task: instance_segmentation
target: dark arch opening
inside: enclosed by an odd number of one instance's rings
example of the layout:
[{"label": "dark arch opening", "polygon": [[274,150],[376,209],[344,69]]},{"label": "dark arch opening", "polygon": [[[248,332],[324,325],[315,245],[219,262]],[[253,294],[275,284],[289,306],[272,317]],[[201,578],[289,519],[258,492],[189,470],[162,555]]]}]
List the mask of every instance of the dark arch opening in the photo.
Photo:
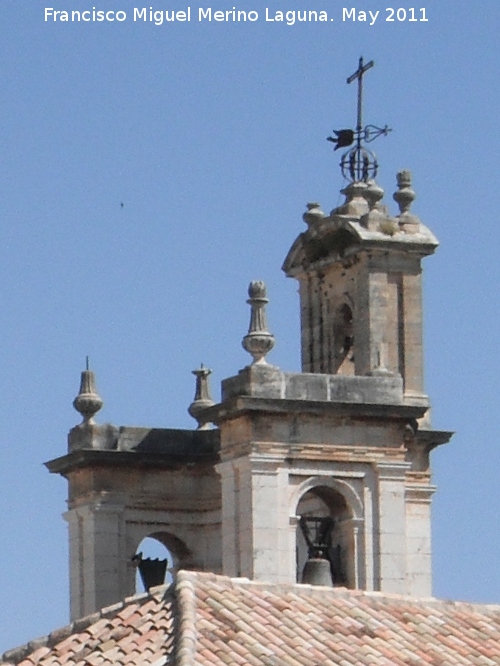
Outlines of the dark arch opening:
[{"label": "dark arch opening", "polygon": [[[333,584],[337,586],[354,587],[354,541],[352,525],[352,513],[343,495],[334,489],[326,486],[316,486],[305,493],[299,501],[296,511],[297,518],[308,517],[331,518],[333,522],[329,537],[328,557]],[[299,524],[296,531],[296,581],[301,583],[303,570],[308,557],[308,546]]]},{"label": "dark arch opening", "polygon": [[[176,571],[188,562],[191,553],[184,543],[179,538],[172,534],[164,532],[157,532],[143,538],[137,548],[136,554],[142,553],[142,559],[160,560],[166,560],[166,572],[164,582],[166,584],[171,584]],[[136,575],[136,592],[143,591],[145,587],[138,568]]]}]

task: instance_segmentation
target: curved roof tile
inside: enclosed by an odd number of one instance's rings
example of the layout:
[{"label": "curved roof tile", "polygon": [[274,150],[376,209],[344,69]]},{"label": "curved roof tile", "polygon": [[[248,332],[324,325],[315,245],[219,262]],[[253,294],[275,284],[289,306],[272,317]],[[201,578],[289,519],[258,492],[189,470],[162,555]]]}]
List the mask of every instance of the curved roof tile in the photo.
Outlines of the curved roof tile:
[{"label": "curved roof tile", "polygon": [[500,662],[500,606],[463,603],[303,585],[276,585],[197,572],[180,571],[173,586],[152,589],[150,593],[137,596],[76,622],[45,637],[4,654],[2,663],[23,666],[221,666],[226,664],[249,666],[497,666]]}]

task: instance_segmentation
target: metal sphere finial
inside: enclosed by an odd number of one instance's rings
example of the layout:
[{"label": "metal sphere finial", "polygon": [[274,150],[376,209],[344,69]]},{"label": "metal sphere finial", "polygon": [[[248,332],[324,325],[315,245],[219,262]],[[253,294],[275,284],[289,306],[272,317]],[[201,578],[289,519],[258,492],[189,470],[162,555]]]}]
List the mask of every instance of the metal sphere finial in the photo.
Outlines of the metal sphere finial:
[{"label": "metal sphere finial", "polygon": [[375,65],[374,61],[364,62],[363,57],[361,57],[356,71],[347,80],[348,85],[356,80],[358,85],[357,104],[357,118],[356,129],[348,129],[334,130],[334,135],[326,139],[335,144],[334,150],[354,146],[342,155],[340,166],[344,178],[352,182],[367,182],[377,176],[378,164],[375,154],[366,148],[364,144],[370,143],[380,136],[386,136],[391,130],[387,125],[380,127],[371,124],[363,126],[363,78],[365,73]]},{"label": "metal sphere finial", "polygon": [[368,182],[376,177],[378,170],[378,162],[375,154],[361,145],[357,145],[342,155],[340,164],[343,177],[352,182]]}]

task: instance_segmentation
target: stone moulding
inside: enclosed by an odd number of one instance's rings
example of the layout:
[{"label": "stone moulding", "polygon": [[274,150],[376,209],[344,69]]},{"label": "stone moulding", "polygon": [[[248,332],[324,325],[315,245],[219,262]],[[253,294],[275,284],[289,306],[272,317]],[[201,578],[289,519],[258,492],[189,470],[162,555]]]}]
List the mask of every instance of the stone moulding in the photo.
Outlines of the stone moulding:
[{"label": "stone moulding", "polygon": [[382,419],[398,419],[405,421],[421,418],[426,413],[427,407],[400,404],[396,405],[317,401],[307,401],[262,398],[246,396],[235,396],[209,409],[210,418],[215,423],[220,423],[241,414],[252,412],[275,414],[289,414],[295,412],[302,414],[324,415]]}]

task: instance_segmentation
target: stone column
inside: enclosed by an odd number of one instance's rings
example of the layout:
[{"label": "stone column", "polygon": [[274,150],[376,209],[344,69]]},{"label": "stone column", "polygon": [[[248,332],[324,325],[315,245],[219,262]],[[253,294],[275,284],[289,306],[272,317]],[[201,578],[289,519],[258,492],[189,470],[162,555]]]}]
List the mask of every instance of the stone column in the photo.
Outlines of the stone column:
[{"label": "stone column", "polygon": [[125,551],[124,518],[124,505],[114,500],[109,501],[97,500],[96,502],[72,509],[65,514],[70,533],[70,612],[72,621],[119,601],[126,596],[126,579],[128,555]]},{"label": "stone column", "polygon": [[353,557],[353,581],[355,589],[366,589],[367,581],[365,545],[365,520],[353,518],[350,522],[352,526],[354,550]]},{"label": "stone column", "polygon": [[319,373],[321,371],[323,352],[323,341],[322,318],[321,281],[317,274],[313,274],[310,278],[309,288],[310,326],[310,341],[312,352],[312,361],[309,372]]},{"label": "stone column", "polygon": [[294,582],[293,574],[288,570],[290,561],[289,521],[287,500],[288,494],[286,470],[277,468],[283,464],[283,458],[276,458],[269,456],[258,456],[252,454],[252,497],[253,519],[253,577],[257,580],[267,581],[275,583]]},{"label": "stone column", "polygon": [[286,471],[278,469],[284,459],[271,456],[251,454],[247,457],[222,463],[217,466],[222,482],[222,528],[223,550],[223,571],[224,575],[245,576],[253,579],[273,582],[294,582],[294,575],[290,571],[290,547]]},{"label": "stone column", "polygon": [[364,478],[363,496],[364,502],[364,549],[365,553],[364,568],[364,575],[365,585],[363,589],[373,591],[379,589],[379,582],[378,578],[379,572],[378,533],[379,526],[377,501],[378,491],[378,480],[371,466],[370,470]]},{"label": "stone column", "polygon": [[380,557],[379,566],[380,574],[379,579],[380,591],[389,593],[408,594],[407,584],[406,525],[405,486],[405,474],[411,465],[405,461],[377,462],[379,513],[378,548]]},{"label": "stone column", "polygon": [[221,517],[222,549],[222,573],[227,576],[236,577],[241,576],[239,515],[240,511],[239,476],[239,471],[232,461],[227,461],[217,464],[216,469],[221,477],[222,506]]},{"label": "stone column", "polygon": [[359,269],[355,297],[354,328],[354,341],[355,375],[368,375],[371,369],[371,350],[372,344],[371,321],[371,295],[369,287],[371,277],[368,268],[366,259],[365,257]]},{"label": "stone column", "polygon": [[413,482],[406,483],[406,498],[407,568],[408,594],[419,597],[427,597],[432,595],[431,529],[431,523],[430,516],[432,496],[436,488],[428,484],[428,475],[424,475],[423,483]]},{"label": "stone column", "polygon": [[386,358],[387,354],[386,349],[387,343],[386,336],[388,320],[388,279],[387,272],[370,272],[368,279],[369,300],[370,304],[369,309],[369,355],[368,366],[366,374],[370,374],[386,366],[387,360]]},{"label": "stone column", "polygon": [[312,329],[312,311],[311,294],[312,288],[311,284],[312,278],[308,275],[304,275],[299,282],[300,306],[301,330],[301,360],[302,372],[313,372],[313,352]]},{"label": "stone column", "polygon": [[422,295],[420,266],[416,265],[414,273],[403,275],[403,310],[402,315],[404,326],[404,392],[409,396],[420,396],[424,393],[423,380],[423,359],[422,336]]}]

